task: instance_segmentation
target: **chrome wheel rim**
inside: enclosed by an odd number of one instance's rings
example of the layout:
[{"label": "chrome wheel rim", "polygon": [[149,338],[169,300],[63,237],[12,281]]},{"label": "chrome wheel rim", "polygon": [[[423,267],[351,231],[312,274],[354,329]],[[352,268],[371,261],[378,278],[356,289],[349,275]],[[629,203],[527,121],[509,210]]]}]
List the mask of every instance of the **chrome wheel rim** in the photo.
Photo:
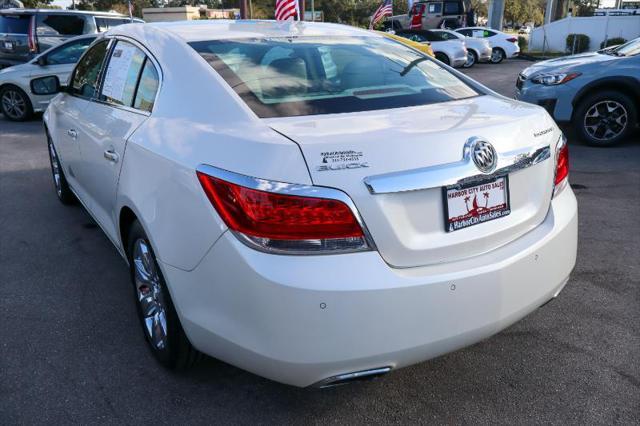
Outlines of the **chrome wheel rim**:
[{"label": "chrome wheel rim", "polygon": [[61,179],[60,166],[55,149],[52,143],[48,142],[49,149],[53,179],[57,194],[60,198],[62,194]]},{"label": "chrome wheel rim", "polygon": [[622,104],[613,100],[605,100],[592,105],[587,111],[584,118],[584,127],[588,135],[594,139],[604,141],[614,139],[624,132],[627,126],[628,120],[628,112]]},{"label": "chrome wheel rim", "polygon": [[138,239],[134,245],[133,259],[134,267],[134,274],[137,298],[143,318],[145,332],[154,349],[164,349],[167,344],[167,325],[165,304],[158,272],[156,264],[147,241],[143,239]]},{"label": "chrome wheel rim", "polygon": [[502,57],[502,52],[499,50],[496,49],[492,51],[491,60],[493,62],[497,62],[501,61]]},{"label": "chrome wheel rim", "polygon": [[467,60],[465,64],[464,65],[465,68],[471,67],[475,63],[475,59],[474,55],[470,52],[468,52],[467,55]]},{"label": "chrome wheel rim", "polygon": [[25,115],[27,106],[24,97],[20,93],[15,90],[10,89],[3,92],[1,103],[2,101],[3,112],[9,117],[15,119],[21,119]]}]

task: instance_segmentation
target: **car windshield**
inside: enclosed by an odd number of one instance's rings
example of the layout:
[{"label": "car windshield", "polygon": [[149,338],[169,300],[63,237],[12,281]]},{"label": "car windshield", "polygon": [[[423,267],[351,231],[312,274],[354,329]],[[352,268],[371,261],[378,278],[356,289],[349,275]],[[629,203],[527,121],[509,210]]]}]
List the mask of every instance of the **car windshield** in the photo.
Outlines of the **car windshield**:
[{"label": "car windshield", "polygon": [[417,51],[392,40],[380,37],[294,37],[281,38],[202,41],[189,43],[225,80],[259,117],[280,117],[365,111],[423,105],[478,96],[478,92],[434,61]]},{"label": "car windshield", "polygon": [[629,41],[624,44],[613,49],[613,51],[616,55],[623,56],[635,56],[640,54],[640,38]]}]

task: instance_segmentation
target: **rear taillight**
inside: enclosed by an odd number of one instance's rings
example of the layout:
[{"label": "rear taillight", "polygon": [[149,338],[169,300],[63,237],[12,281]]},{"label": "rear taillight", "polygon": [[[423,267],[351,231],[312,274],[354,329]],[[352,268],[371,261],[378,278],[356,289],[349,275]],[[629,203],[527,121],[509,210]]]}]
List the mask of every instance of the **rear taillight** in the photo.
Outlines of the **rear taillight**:
[{"label": "rear taillight", "polygon": [[562,135],[556,148],[556,166],[554,182],[554,196],[558,194],[567,184],[569,171],[569,152],[566,138]]},{"label": "rear taillight", "polygon": [[509,37],[511,38],[507,38],[506,41],[513,43],[517,43],[518,39],[514,37]]},{"label": "rear taillight", "polygon": [[38,53],[38,48],[36,40],[36,28],[35,15],[31,17],[29,22],[28,33],[28,48],[30,53]]},{"label": "rear taillight", "polygon": [[364,250],[371,248],[353,205],[345,193],[333,189],[291,184],[261,180],[235,174],[208,166],[200,166],[197,172],[197,176],[209,200],[226,225],[246,244],[265,251],[289,254],[307,254]]}]

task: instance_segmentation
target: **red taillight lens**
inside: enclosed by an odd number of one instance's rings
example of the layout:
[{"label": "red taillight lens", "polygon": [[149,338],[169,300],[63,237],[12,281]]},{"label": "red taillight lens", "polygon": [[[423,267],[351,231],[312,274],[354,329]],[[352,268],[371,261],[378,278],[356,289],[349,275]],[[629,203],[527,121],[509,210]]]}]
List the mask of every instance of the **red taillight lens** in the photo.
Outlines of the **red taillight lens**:
[{"label": "red taillight lens", "polygon": [[28,32],[28,46],[30,53],[37,53],[38,49],[38,47],[36,41],[35,26],[36,28],[35,21],[35,16],[31,16],[29,23]]},{"label": "red taillight lens", "polygon": [[518,40],[518,39],[514,37],[509,37],[511,38],[507,38],[507,41],[512,43],[516,43]]},{"label": "red taillight lens", "polygon": [[559,185],[564,180],[568,177],[569,171],[569,155],[568,144],[565,142],[563,146],[559,150],[557,156],[556,170],[555,179],[555,186]]},{"label": "red taillight lens", "polygon": [[275,248],[280,251],[293,250],[306,251],[360,249],[368,247],[363,230],[350,207],[340,200],[283,194],[254,189],[233,183],[198,171],[197,176],[207,196],[222,219],[231,230],[241,234],[265,249]]}]

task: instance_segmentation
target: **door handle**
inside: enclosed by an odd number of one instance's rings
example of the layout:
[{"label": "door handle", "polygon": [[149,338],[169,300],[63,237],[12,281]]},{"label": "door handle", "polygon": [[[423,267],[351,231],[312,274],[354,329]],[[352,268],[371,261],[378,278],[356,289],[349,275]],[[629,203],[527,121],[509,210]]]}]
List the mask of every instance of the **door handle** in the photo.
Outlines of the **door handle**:
[{"label": "door handle", "polygon": [[116,163],[119,161],[119,156],[115,151],[111,150],[106,150],[108,151],[104,151],[104,158],[108,160],[109,161]]},{"label": "door handle", "polygon": [[75,140],[76,138],[77,140],[77,134],[76,130],[72,129],[69,129],[67,132],[68,136]]}]

